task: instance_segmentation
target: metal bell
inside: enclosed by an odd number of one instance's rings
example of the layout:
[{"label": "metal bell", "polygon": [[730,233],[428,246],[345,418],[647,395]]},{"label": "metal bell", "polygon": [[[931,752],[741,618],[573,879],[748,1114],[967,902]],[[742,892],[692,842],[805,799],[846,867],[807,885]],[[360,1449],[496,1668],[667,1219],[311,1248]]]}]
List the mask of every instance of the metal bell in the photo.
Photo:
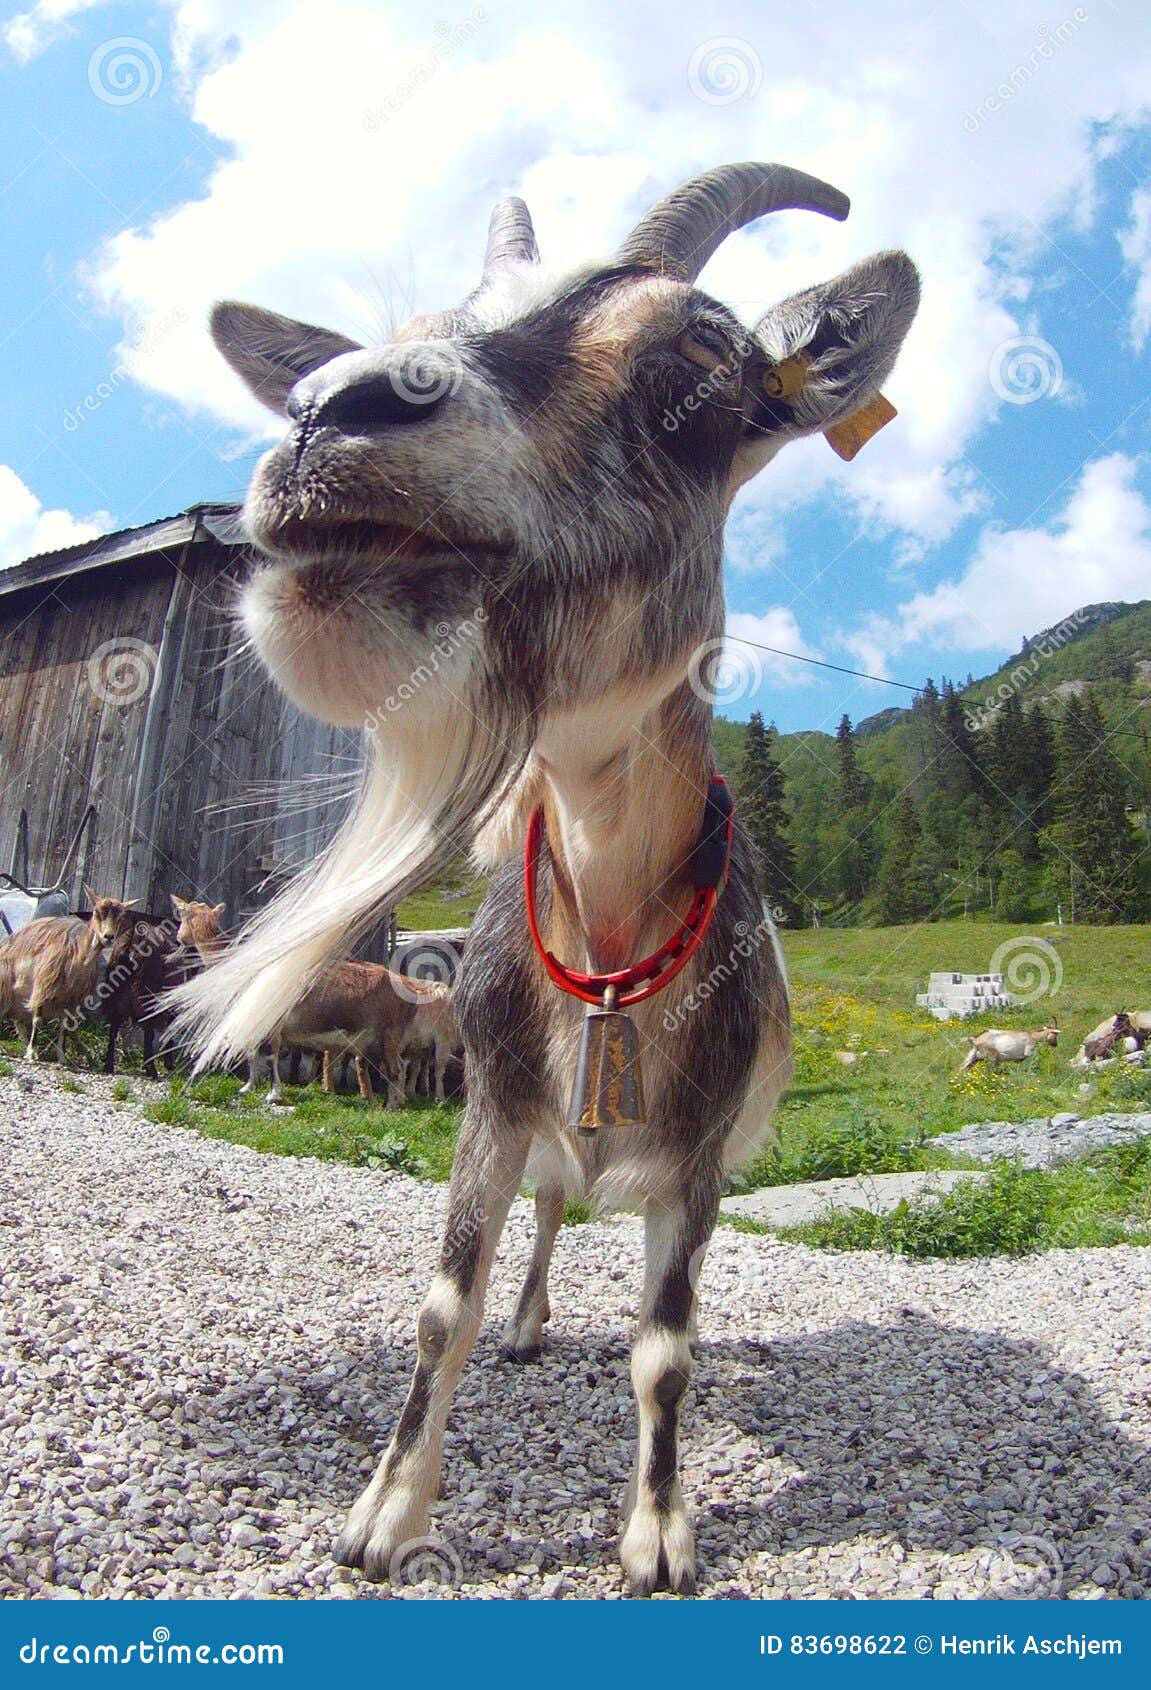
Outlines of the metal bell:
[{"label": "metal bell", "polygon": [[644,1125],[645,1115],[638,1032],[631,1016],[616,1008],[617,987],[606,987],[602,1007],[589,1007],[584,1021],[567,1125],[588,1136],[604,1127]]}]

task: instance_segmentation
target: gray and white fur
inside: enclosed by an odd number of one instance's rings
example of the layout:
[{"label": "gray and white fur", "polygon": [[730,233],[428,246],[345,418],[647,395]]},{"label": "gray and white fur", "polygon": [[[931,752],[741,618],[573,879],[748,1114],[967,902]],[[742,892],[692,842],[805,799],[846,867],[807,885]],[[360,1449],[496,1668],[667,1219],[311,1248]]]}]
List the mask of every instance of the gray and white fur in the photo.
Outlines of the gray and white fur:
[{"label": "gray and white fur", "polygon": [[[253,307],[224,303],[212,318],[217,346],[252,390],[288,420],[286,436],[257,467],[244,514],[262,561],[245,594],[245,625],[270,672],[302,707],[329,722],[368,727],[372,759],[357,809],[326,856],[183,995],[185,1019],[207,1059],[240,1055],[276,1024],[328,956],[468,843],[492,880],[473,928],[456,996],[470,1075],[439,1269],[418,1320],[418,1365],[389,1449],[349,1518],[337,1554],[378,1580],[395,1574],[426,1531],[452,1392],[481,1323],[487,1276],[511,1200],[526,1181],[535,1184],[538,1232],[526,1283],[505,1331],[506,1355],[522,1363],[538,1355],[549,1310],[547,1272],[566,1193],[644,1206],[648,1262],[631,1364],[640,1434],[620,1552],[635,1591],[694,1589],[694,1547],[678,1480],[677,1423],[692,1364],[689,1337],[698,1271],[715,1222],[725,1170],[756,1152],[791,1068],[786,983],[748,839],[737,829],[729,879],[705,945],[671,988],[635,1011],[643,1053],[648,1122],[580,1138],[563,1125],[584,1007],[552,987],[528,942],[519,859],[531,809],[545,807],[540,910],[547,947],[577,969],[619,969],[669,938],[691,902],[690,864],[711,765],[711,704],[699,674],[699,652],[723,636],[722,532],[731,497],[789,441],[844,420],[873,396],[891,368],[918,303],[917,273],[905,254],[887,252],[768,311],[751,332],[693,282],[724,236],[769,211],[796,207],[844,218],[848,201],[827,185],[786,167],[750,164],[714,170],[678,189],[643,219],[614,258],[556,278],[541,269],[527,207],[513,199],[496,208],[482,281],[460,308],[406,323],[385,346],[370,349]],[[772,369],[803,352],[802,390],[773,399]]]}]

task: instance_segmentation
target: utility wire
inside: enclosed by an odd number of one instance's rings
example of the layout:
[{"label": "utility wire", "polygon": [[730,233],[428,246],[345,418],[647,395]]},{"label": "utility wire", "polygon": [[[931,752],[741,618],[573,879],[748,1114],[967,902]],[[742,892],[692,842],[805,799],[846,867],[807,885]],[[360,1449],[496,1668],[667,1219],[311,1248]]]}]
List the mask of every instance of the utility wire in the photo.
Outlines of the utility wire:
[{"label": "utility wire", "polygon": [[763,644],[727,632],[724,638],[751,646],[757,649],[855,677],[906,690],[916,694],[923,690],[919,687],[831,663]]}]

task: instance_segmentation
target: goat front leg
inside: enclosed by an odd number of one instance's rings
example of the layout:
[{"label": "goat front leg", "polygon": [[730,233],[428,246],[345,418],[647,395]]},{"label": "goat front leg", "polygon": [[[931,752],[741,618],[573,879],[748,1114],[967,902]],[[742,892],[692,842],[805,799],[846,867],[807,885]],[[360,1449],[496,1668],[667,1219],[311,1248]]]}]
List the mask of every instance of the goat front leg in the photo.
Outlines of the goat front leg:
[{"label": "goat front leg", "polygon": [[688,1332],[694,1309],[694,1270],[714,1229],[720,1193],[719,1177],[708,1174],[690,1189],[681,1204],[648,1203],[645,1215],[646,1266],[644,1295],[632,1353],[632,1381],[640,1423],[635,1470],[625,1502],[625,1526],[620,1549],[623,1568],[636,1594],[647,1596],[662,1587],[686,1596],[695,1590],[694,1538],[683,1503],[678,1471],[678,1431],[681,1403],[689,1382],[692,1363]]},{"label": "goat front leg", "polygon": [[544,1325],[550,1316],[547,1280],[555,1241],[563,1219],[564,1189],[559,1184],[541,1184],[535,1196],[536,1234],[532,1258],[516,1308],[503,1333],[503,1356],[522,1364],[533,1361],[540,1355]]},{"label": "goat front leg", "polygon": [[465,1118],[453,1168],[448,1217],[438,1270],[417,1321],[418,1358],[410,1389],[390,1444],[368,1486],[354,1506],[334,1552],[336,1560],[360,1568],[373,1580],[402,1577],[405,1554],[425,1541],[428,1505],[438,1493],[444,1428],[457,1381],[478,1333],[491,1261],[525,1166],[530,1134],[517,1129],[495,1129],[475,1115]]}]

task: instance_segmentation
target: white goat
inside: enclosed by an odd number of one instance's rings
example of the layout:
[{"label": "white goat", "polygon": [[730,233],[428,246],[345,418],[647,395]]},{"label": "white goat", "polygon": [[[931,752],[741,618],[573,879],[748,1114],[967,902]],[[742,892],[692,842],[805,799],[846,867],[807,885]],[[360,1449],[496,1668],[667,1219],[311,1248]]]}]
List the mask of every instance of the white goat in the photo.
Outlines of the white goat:
[{"label": "white goat", "polygon": [[992,1029],[971,1038],[971,1048],[960,1071],[966,1071],[981,1061],[987,1061],[994,1069],[1002,1062],[1019,1062],[1030,1059],[1041,1044],[1056,1046],[1058,1041],[1058,1027],[1054,1022],[1041,1029],[1033,1031],[1009,1031]]}]

